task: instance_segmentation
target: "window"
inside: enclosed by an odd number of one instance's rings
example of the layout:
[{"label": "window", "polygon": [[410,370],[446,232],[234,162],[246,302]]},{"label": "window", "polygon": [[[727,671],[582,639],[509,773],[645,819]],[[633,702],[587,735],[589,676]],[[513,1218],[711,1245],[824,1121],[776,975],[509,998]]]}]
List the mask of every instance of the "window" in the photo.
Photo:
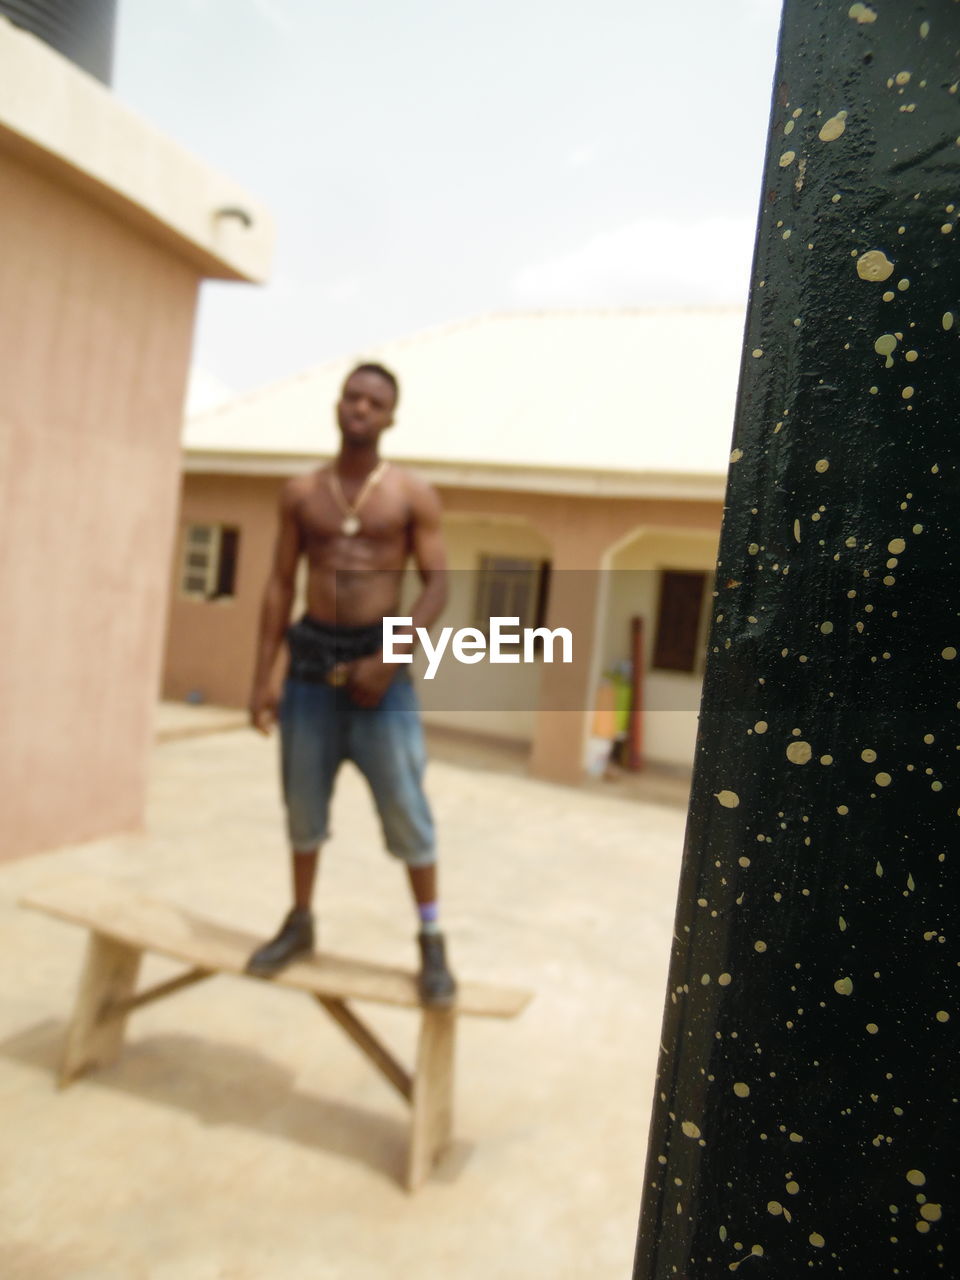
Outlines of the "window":
[{"label": "window", "polygon": [[234,597],[240,534],[239,528],[228,526],[191,524],[186,527],[184,539],[180,581],[182,595],[192,599],[210,601]]},{"label": "window", "polygon": [[482,555],[480,561],[477,576],[474,615],[474,626],[487,633],[490,617],[519,617],[519,629],[545,626],[550,568],[549,562],[498,556]]},{"label": "window", "polygon": [[659,604],[652,666],[659,669],[693,673],[697,669],[702,647],[701,627],[708,574],[702,571],[662,570],[660,577]]}]

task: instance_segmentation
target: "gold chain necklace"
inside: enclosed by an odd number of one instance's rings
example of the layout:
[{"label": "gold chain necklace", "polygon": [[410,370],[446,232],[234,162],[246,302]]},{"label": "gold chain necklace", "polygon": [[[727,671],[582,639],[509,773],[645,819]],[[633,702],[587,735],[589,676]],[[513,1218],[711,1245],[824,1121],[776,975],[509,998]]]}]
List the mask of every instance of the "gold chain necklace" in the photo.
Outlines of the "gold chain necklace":
[{"label": "gold chain necklace", "polygon": [[338,505],[344,513],[340,528],[344,536],[353,537],[361,530],[361,521],[359,515],[360,508],[382,477],[388,465],[387,460],[381,460],[364,482],[353,504],[347,502],[335,465],[327,473],[331,490]]}]

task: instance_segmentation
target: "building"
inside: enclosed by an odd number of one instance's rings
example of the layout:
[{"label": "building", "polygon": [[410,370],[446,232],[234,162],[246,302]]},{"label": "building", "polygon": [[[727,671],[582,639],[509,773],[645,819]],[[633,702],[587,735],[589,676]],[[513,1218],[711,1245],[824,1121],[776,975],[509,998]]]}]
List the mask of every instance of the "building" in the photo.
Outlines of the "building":
[{"label": "building", "polygon": [[2,856],[26,853],[138,826],[142,820],[148,751],[162,656],[163,628],[177,505],[180,430],[199,285],[203,279],[260,280],[266,272],[272,237],[269,217],[243,191],[184,152],[118,103],[103,85],[36,38],[0,18],[0,386],[0,631],[5,659],[0,667],[0,789],[4,795]]},{"label": "building", "polygon": [[[445,665],[434,681],[420,684],[426,717],[434,722],[529,743],[531,770],[538,776],[573,782],[583,777],[601,678],[631,657],[631,618],[643,618],[646,636],[643,685],[645,755],[653,760],[682,765],[692,759],[706,621],[725,486],[742,341],[743,311],[735,308],[499,314],[413,336],[365,354],[396,370],[402,386],[397,418],[383,445],[385,455],[415,468],[440,489],[453,574],[451,600],[443,624],[468,627],[494,613],[575,629],[578,641],[572,664]],[[327,460],[338,447],[333,410],[343,378],[356,361],[336,360],[198,416],[186,426],[179,548],[174,560],[164,688],[167,696],[242,707],[249,694],[261,589],[268,572],[279,489],[285,477]]]}]

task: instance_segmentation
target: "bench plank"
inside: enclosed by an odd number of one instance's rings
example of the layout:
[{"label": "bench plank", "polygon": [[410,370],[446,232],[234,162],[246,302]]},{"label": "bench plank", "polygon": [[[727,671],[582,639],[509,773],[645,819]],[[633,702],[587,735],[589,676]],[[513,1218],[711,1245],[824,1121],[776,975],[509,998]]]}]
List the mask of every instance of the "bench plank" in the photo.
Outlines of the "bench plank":
[{"label": "bench plank", "polygon": [[409,1074],[362,1021],[347,1006],[341,999],[316,995],[317,1000],[330,1016],[360,1049],[368,1059],[397,1090],[406,1101],[413,1102],[413,1082]]},{"label": "bench plank", "polygon": [[452,1136],[456,1016],[454,1010],[425,1010],[421,1023],[413,1085],[411,1131],[406,1174],[406,1186],[409,1191],[415,1191],[428,1176],[434,1164],[448,1146]]},{"label": "bench plank", "polygon": [[69,1025],[58,1082],[62,1088],[89,1069],[114,1063],[122,1052],[126,1015],[113,1012],[128,1000],[135,987],[141,960],[140,950],[94,931],[89,937],[74,1012]]},{"label": "bench plank", "polygon": [[[203,969],[242,975],[248,956],[263,938],[198,915],[182,907],[145,896],[120,883],[81,876],[67,877],[29,892],[20,902],[25,906],[90,929],[131,949],[152,951]],[[324,953],[296,962],[267,981],[323,997],[366,1000],[391,1005],[420,1008],[415,972],[410,970]],[[461,982],[455,1010],[458,1014],[509,1019],[519,1014],[531,998],[528,991],[477,982]]]}]

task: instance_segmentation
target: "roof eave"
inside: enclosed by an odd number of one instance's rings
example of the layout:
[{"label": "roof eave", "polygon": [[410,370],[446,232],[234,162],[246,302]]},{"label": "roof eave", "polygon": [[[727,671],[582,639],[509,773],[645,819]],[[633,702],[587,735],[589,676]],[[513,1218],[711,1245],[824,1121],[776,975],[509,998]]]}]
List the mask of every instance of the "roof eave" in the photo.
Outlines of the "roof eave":
[{"label": "roof eave", "polygon": [[[602,469],[443,461],[397,458],[397,464],[412,467],[430,483],[439,487],[555,494],[602,498],[663,499],[723,502],[727,476],[719,472],[615,471]],[[184,473],[284,478],[304,472],[329,460],[330,455],[309,454],[251,453],[197,449],[187,449],[182,456]]]}]

